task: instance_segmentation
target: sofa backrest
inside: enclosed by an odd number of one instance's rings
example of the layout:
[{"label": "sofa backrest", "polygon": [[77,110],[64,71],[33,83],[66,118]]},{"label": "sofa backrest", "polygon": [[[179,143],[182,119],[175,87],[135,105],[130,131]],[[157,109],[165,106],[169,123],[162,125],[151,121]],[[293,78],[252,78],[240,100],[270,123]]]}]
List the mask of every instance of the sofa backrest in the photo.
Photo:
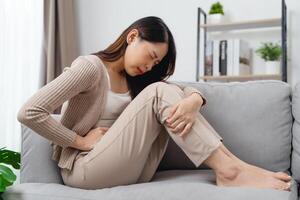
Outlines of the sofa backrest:
[{"label": "sofa backrest", "polygon": [[[22,136],[21,137],[22,141],[21,146],[21,160],[20,179],[20,183],[63,183],[58,167],[56,162],[51,159],[52,149],[48,140],[39,135],[31,129],[21,123]],[[61,115],[51,114],[55,119],[59,121]]]},{"label": "sofa backrest", "polygon": [[[286,82],[271,80],[263,80],[261,81],[237,82],[223,83],[201,82],[175,82],[184,85],[191,86],[200,90],[208,100],[206,105],[200,109],[200,112],[222,137],[227,148],[240,158],[245,161],[270,170],[279,171],[287,171],[290,167],[291,143],[292,136],[291,132],[292,122],[290,95],[291,95],[290,87]],[[56,162],[51,160],[51,154],[52,150],[49,141],[39,135],[26,126],[22,125],[22,134],[21,171],[20,182],[63,183]],[[192,163],[177,145],[170,139],[167,150],[157,170],[176,169],[196,169]],[[59,121],[60,115],[51,114]],[[200,168],[207,168],[203,164]]]},{"label": "sofa backrest", "polygon": [[[200,109],[200,112],[206,119],[224,139],[223,143],[231,152],[241,159],[249,163],[274,171],[287,171],[290,167],[291,143],[292,138],[291,89],[290,85],[285,82],[276,80],[255,80],[257,81],[223,83],[221,82],[185,82],[180,84],[194,87],[202,92],[207,99],[207,104]],[[171,139],[165,154],[157,170],[178,169],[196,169],[194,165],[174,142]],[[204,164],[198,168],[208,168]]]},{"label": "sofa backrest", "polygon": [[294,118],[293,129],[293,140],[292,144],[293,148],[292,157],[291,169],[293,177],[293,178],[297,180],[297,182],[300,182],[300,82],[298,82],[295,86],[292,96],[292,113]]}]

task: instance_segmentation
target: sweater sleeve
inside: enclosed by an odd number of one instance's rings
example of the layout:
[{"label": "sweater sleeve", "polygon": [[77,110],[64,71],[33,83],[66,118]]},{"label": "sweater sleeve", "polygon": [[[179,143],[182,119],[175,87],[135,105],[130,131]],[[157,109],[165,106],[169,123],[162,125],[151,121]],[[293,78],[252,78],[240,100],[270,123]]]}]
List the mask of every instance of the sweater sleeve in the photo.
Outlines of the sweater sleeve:
[{"label": "sweater sleeve", "polygon": [[40,135],[50,140],[63,147],[67,147],[71,145],[75,139],[77,133],[69,129],[53,118],[50,114],[51,113],[65,102],[76,95],[89,89],[95,81],[99,72],[98,68],[90,62],[84,58],[79,56],[78,58],[73,61],[69,69],[64,71],[56,78],[41,88],[24,103],[18,112],[17,116],[17,120],[33,130]]},{"label": "sweater sleeve", "polygon": [[202,106],[204,106],[206,104],[207,100],[204,94],[197,89],[193,87],[189,86],[184,86],[184,85],[172,82],[171,83],[171,84],[175,84],[176,85],[183,90],[184,93],[186,97],[190,96],[192,93],[196,93],[200,95],[203,100],[203,102]]}]

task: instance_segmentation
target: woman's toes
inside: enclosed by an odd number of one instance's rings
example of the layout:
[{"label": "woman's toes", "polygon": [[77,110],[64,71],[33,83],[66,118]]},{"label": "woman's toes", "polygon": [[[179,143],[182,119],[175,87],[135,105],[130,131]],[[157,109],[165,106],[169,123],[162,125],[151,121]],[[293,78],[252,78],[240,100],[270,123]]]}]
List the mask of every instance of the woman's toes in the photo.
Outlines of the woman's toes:
[{"label": "woman's toes", "polygon": [[291,189],[291,182],[288,182],[286,187],[285,190],[290,191]]},{"label": "woman's toes", "polygon": [[274,189],[283,190],[290,191],[291,183],[292,182],[287,182],[289,183],[282,181],[277,181],[274,186],[276,188]]},{"label": "woman's toes", "polygon": [[283,172],[275,172],[274,175],[276,178],[286,181],[289,181],[293,178],[287,174]]}]

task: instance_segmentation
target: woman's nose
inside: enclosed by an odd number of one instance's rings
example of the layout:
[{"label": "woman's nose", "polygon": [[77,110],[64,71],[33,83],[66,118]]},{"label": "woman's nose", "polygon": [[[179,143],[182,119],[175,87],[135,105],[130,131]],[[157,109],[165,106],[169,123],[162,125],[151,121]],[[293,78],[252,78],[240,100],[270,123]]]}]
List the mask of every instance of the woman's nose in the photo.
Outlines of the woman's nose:
[{"label": "woman's nose", "polygon": [[146,65],[145,67],[146,71],[152,70],[151,69],[150,65]]}]

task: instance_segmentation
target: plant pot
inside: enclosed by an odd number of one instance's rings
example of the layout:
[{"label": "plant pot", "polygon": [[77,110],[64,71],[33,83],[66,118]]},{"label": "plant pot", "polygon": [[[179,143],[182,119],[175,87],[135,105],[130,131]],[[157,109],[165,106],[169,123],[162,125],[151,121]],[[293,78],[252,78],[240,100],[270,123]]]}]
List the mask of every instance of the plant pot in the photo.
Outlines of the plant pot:
[{"label": "plant pot", "polygon": [[208,24],[213,24],[222,23],[224,19],[224,16],[221,14],[210,14],[212,15],[208,15]]},{"label": "plant pot", "polygon": [[268,74],[280,74],[280,61],[266,61],[265,64],[265,73]]}]

